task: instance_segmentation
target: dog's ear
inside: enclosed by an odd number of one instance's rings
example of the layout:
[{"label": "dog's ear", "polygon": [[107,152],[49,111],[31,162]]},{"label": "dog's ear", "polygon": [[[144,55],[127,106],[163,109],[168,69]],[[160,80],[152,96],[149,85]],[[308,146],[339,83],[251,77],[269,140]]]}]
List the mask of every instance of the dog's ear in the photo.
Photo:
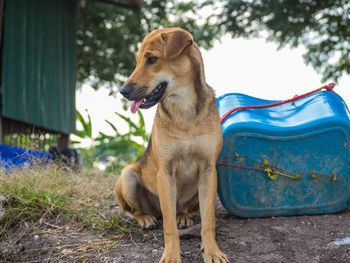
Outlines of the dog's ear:
[{"label": "dog's ear", "polygon": [[191,34],[186,31],[182,30],[176,30],[165,33],[162,33],[161,36],[165,43],[164,56],[164,57],[169,59],[173,59],[180,55],[186,47],[187,47],[193,43],[193,38]]}]

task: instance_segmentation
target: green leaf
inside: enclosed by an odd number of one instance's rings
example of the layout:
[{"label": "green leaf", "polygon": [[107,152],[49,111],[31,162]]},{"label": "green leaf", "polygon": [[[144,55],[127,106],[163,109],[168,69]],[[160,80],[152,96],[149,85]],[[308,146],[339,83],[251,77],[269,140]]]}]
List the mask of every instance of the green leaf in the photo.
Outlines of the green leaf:
[{"label": "green leaf", "polygon": [[70,143],[73,145],[82,143],[79,141],[70,140]]},{"label": "green leaf", "polygon": [[87,130],[88,137],[91,138],[92,138],[92,128],[91,117],[87,110],[86,110],[88,114]]},{"label": "green leaf", "polygon": [[[80,122],[83,127],[83,130],[78,130],[76,131],[76,135],[80,137],[80,138],[84,138],[89,137],[87,138],[92,138],[92,127],[90,115],[88,112],[88,118],[87,122],[83,117],[79,111],[76,111],[77,120]],[[85,111],[89,112],[87,110]]]},{"label": "green leaf", "polygon": [[145,124],[143,115],[140,110],[137,111],[139,118],[139,128],[143,130],[145,130]]},{"label": "green leaf", "polygon": [[130,118],[123,115],[119,113],[115,112],[115,114],[116,114],[121,118],[128,123],[129,127],[132,127],[136,129],[138,128],[136,125]]},{"label": "green leaf", "polygon": [[107,120],[104,121],[107,122],[115,132],[117,135],[118,133],[118,131],[115,125],[109,121]]}]

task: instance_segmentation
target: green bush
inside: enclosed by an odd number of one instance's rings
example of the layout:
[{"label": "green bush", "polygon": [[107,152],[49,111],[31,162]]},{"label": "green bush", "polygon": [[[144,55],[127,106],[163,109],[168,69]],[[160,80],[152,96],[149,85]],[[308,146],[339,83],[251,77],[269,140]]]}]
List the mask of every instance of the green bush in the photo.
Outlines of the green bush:
[{"label": "green bush", "polygon": [[[90,147],[86,148],[79,148],[83,158],[83,166],[88,169],[93,167],[98,163],[102,164],[105,168],[107,172],[118,171],[128,163],[139,161],[142,157],[147,141],[148,143],[149,136],[145,129],[144,119],[142,114],[139,110],[138,113],[139,120],[136,124],[129,118],[119,113],[115,113],[117,117],[117,125],[108,120],[105,120],[110,126],[115,133],[112,135],[108,135],[100,131],[97,138],[92,138],[92,125],[89,113],[86,121],[78,111],[77,113],[77,120],[81,123],[82,129],[77,131],[76,135],[81,138],[88,138],[92,141]],[[125,133],[119,133],[117,126],[120,125],[120,120],[128,125],[128,131]],[[79,142],[72,142],[74,144],[78,146]]]}]

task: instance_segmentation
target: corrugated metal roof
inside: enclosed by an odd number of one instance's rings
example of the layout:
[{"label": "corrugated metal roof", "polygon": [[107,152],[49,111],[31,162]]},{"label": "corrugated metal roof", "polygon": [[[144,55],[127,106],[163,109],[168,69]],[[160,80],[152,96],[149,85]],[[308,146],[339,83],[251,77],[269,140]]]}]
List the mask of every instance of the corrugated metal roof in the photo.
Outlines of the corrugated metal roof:
[{"label": "corrugated metal roof", "polygon": [[76,61],[76,43],[77,1],[67,0],[6,0],[5,5],[5,15],[3,41],[2,66],[2,115],[6,117],[63,133],[70,133],[75,131],[75,122],[76,118],[75,107]]}]

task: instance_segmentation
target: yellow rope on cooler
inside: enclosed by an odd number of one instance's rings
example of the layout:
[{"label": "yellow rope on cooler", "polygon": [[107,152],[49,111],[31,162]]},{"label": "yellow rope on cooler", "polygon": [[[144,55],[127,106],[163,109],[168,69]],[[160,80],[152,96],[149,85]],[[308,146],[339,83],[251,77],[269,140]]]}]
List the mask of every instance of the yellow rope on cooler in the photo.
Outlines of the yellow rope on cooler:
[{"label": "yellow rope on cooler", "polygon": [[[275,180],[277,179],[278,175],[298,180],[301,178],[300,174],[293,175],[282,172],[279,168],[278,170],[277,165],[274,169],[268,164],[268,160],[266,158],[263,163],[254,160],[247,157],[241,156],[236,152],[234,156],[234,160],[236,160],[240,158],[252,161],[259,165],[260,168],[241,165],[235,164],[230,164],[218,161],[218,164],[225,165],[233,166],[234,167],[250,169],[262,171],[266,173],[271,180]],[[337,177],[333,170],[332,171],[332,178],[330,179],[333,183],[337,181]],[[312,179],[316,179],[319,175],[315,174],[315,170],[313,167],[311,177]],[[265,170],[264,167],[268,167]]]},{"label": "yellow rope on cooler", "polygon": [[332,182],[336,182],[337,180],[337,178],[333,170],[331,172],[333,176],[331,179]]}]

